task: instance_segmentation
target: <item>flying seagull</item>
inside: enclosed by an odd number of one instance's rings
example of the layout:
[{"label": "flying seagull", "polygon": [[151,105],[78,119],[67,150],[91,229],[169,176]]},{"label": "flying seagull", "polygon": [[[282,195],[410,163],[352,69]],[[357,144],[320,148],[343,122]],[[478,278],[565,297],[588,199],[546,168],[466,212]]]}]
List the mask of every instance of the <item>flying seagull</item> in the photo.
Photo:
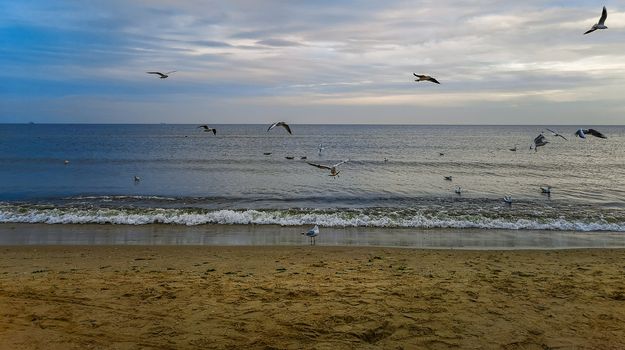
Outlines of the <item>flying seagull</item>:
[{"label": "flying seagull", "polygon": [[583,139],[585,139],[587,134],[600,138],[606,139],[607,138],[605,135],[598,131],[594,129],[578,129],[575,134],[577,136]]},{"label": "flying seagull", "polygon": [[533,145],[529,147],[531,151],[532,147],[534,148],[535,152],[537,152],[538,147],[545,146],[549,141],[548,142],[542,133],[536,137],[533,142]]},{"label": "flying seagull", "polygon": [[438,84],[440,84],[441,83],[434,78],[430,76],[426,75],[419,75],[415,73],[413,73],[414,76],[418,78],[419,79],[415,79],[416,82],[423,81],[429,81]]},{"label": "flying seagull", "polygon": [[169,74],[176,72],[175,70],[173,71],[172,71],[164,73],[154,71],[152,72],[145,72],[148,74],[152,74],[159,75],[160,79],[165,79],[169,77]]},{"label": "flying seagull", "polygon": [[330,171],[329,177],[330,176],[334,177],[339,175],[340,171],[337,171],[336,167],[338,167],[340,165],[349,161],[349,159],[347,159],[331,166],[324,165],[307,162],[307,164],[323,169],[331,170]]},{"label": "flying seagull", "polygon": [[563,138],[563,139],[568,141],[569,140],[562,135],[558,133],[557,132],[550,129],[546,128],[547,131],[551,132],[554,137],[559,137]]},{"label": "flying seagull", "polygon": [[280,126],[284,128],[288,131],[289,134],[292,134],[291,130],[289,126],[289,125],[282,121],[280,122],[276,122],[271,125],[267,130],[267,132],[274,128],[278,126]]},{"label": "flying seagull", "polygon": [[607,11],[605,6],[604,5],[602,12],[602,14],[600,18],[598,23],[593,25],[591,29],[585,32],[584,35],[592,32],[598,29],[607,29],[608,27],[604,25],[605,21],[607,17]]},{"label": "flying seagull", "polygon": [[315,237],[318,236],[319,232],[319,228],[318,225],[315,225],[314,227],[310,229],[306,232],[303,232],[300,234],[305,235],[310,238],[310,244],[312,245],[316,244],[316,242]]},{"label": "flying seagull", "polygon": [[204,132],[213,132],[214,135],[216,135],[216,130],[215,128],[211,128],[207,126],[209,125],[201,125],[196,128],[204,128]]}]

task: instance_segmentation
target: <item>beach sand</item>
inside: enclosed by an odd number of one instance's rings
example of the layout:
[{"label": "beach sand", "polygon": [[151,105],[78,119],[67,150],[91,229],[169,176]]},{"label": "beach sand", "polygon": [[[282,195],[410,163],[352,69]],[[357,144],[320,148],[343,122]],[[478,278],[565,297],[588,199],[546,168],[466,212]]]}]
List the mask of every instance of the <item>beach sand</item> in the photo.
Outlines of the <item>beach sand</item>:
[{"label": "beach sand", "polygon": [[483,348],[506,349],[625,349],[625,249],[607,249],[512,251],[419,250],[398,248],[340,247],[89,246],[0,246],[0,349],[416,349]]}]

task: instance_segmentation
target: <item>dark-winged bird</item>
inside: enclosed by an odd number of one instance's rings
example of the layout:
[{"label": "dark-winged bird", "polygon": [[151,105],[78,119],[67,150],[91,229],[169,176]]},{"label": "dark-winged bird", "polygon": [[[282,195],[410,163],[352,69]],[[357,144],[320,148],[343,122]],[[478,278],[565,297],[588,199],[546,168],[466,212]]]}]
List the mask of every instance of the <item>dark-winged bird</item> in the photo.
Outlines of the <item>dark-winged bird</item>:
[{"label": "dark-winged bird", "polygon": [[438,84],[440,84],[441,83],[434,78],[430,76],[426,75],[419,75],[415,73],[413,73],[414,76],[418,78],[419,79],[415,79],[416,82],[423,81],[429,81]]},{"label": "dark-winged bird", "polygon": [[575,134],[577,136],[583,139],[585,139],[587,134],[600,138],[606,139],[607,138],[605,135],[598,131],[594,129],[578,129]]},{"label": "dark-winged bird", "polygon": [[213,132],[214,135],[216,135],[216,130],[215,128],[211,128],[207,125],[201,125],[196,128],[204,128],[204,132]]},{"label": "dark-winged bird", "polygon": [[161,79],[165,79],[169,77],[169,74],[176,72],[175,70],[173,71],[172,71],[164,73],[154,71],[152,72],[145,72],[148,74],[152,74],[159,75],[160,80]]},{"label": "dark-winged bird", "polygon": [[592,32],[598,29],[607,29],[608,27],[604,24],[607,17],[607,11],[605,6],[604,5],[602,12],[602,14],[600,18],[598,23],[593,25],[591,29],[585,32],[584,35]]},{"label": "dark-winged bird", "polygon": [[280,126],[287,130],[289,134],[292,134],[291,130],[288,124],[282,121],[278,122],[276,122],[271,125],[267,130],[267,132],[274,128],[278,126]]}]

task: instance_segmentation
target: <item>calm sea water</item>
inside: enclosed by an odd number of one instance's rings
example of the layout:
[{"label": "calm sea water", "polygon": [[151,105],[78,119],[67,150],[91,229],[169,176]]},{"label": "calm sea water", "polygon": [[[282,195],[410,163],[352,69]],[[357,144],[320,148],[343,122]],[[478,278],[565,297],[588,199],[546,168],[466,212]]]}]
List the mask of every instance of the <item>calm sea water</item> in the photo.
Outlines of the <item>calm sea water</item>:
[{"label": "calm sea water", "polygon": [[[216,125],[217,137],[192,125],[0,125],[0,222],[89,223],[139,224],[166,223],[191,225],[217,223],[298,225],[317,223],[324,226],[435,227],[625,231],[625,127],[611,126],[595,127],[608,136],[606,140],[590,137],[583,141],[572,136],[577,127],[556,127],[569,141],[547,135],[550,143],[536,152],[528,150],[532,139],[545,129],[540,126],[375,126],[353,125],[292,125],[293,135],[280,128],[267,132],[267,125]],[[331,178],[328,171],[309,166],[302,156],[311,162],[330,164],[346,159],[351,160],[340,167],[340,178]],[[551,197],[541,194],[539,186],[553,186]],[[512,195],[514,202],[510,207],[502,202],[503,195]],[[455,186],[462,186],[462,196],[454,193]],[[320,154],[317,149],[321,142],[325,148]],[[508,151],[517,144],[518,152]],[[141,182],[133,181],[134,176],[140,176]],[[443,179],[453,175],[452,183]]]}]

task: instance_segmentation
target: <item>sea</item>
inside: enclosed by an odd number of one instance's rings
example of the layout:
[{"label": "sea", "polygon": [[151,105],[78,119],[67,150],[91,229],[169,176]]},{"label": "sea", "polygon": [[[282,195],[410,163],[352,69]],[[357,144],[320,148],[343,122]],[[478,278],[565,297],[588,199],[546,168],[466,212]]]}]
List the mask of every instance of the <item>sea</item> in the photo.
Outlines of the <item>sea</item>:
[{"label": "sea", "polygon": [[[625,126],[593,126],[608,137],[580,139],[573,136],[578,126],[550,126],[569,140],[553,136],[542,126],[344,125],[291,125],[292,135],[279,127],[267,132],[268,125],[215,125],[216,136],[192,124],[112,125],[72,124],[0,124],[0,223],[86,224],[135,225],[157,224],[197,226],[219,224],[344,227],[437,229],[441,228],[625,232]],[[329,176],[329,171],[306,163],[332,165],[344,160],[337,177]],[[544,131],[549,143],[535,151],[530,149],[533,138]],[[551,195],[542,194],[540,187],[551,186]],[[503,201],[503,196],[512,196],[511,206]]]}]

